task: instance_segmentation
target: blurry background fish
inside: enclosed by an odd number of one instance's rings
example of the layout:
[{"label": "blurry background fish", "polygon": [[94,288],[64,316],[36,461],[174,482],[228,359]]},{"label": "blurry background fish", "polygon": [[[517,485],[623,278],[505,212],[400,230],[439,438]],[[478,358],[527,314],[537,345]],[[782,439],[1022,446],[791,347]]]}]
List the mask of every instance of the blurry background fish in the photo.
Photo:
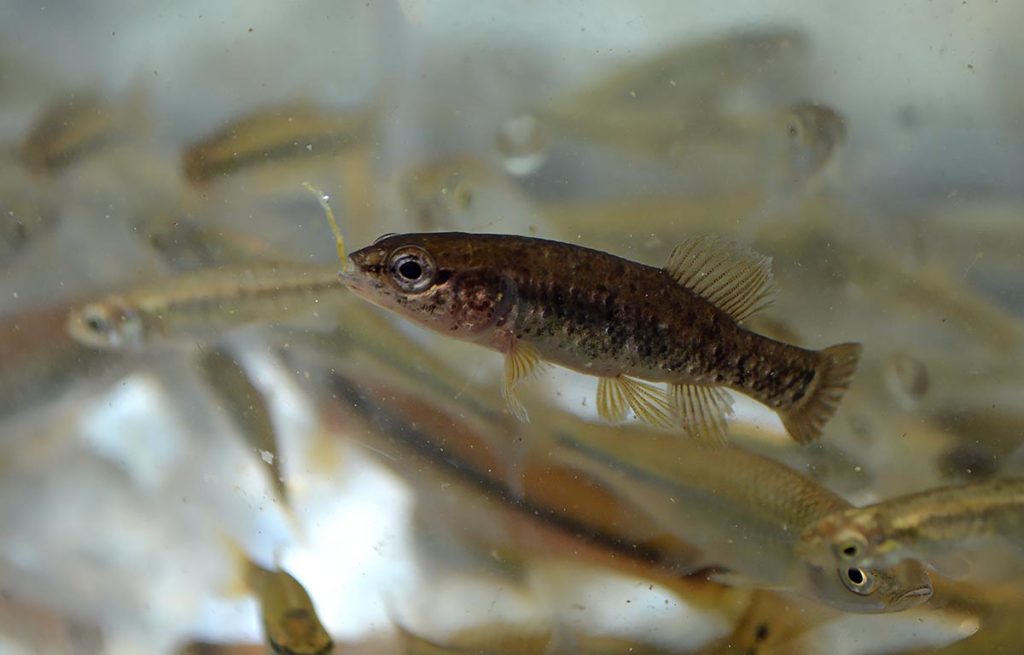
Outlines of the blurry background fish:
[{"label": "blurry background fish", "polygon": [[[772,258],[781,303],[749,324],[756,332],[803,346],[859,340],[865,351],[854,382],[819,445],[796,448],[774,417],[740,401],[729,427],[731,445],[774,460],[857,507],[926,490],[1024,475],[1024,270],[1022,109],[1018,4],[967,3],[920,9],[878,1],[826,8],[815,2],[662,2],[508,5],[461,2],[177,3],[172,13],[112,0],[46,6],[15,0],[0,9],[0,646],[4,653],[257,653],[268,649],[257,600],[224,598],[230,559],[220,534],[244,544],[253,561],[279,563],[303,588],[338,652],[462,652],[469,649],[563,652],[999,652],[1020,644],[1020,590],[975,579],[953,581],[931,570],[932,600],[905,613],[865,616],[729,578],[681,575],[706,560],[667,510],[636,511],[627,491],[602,482],[622,461],[588,472],[553,459],[552,434],[585,439],[597,417],[585,379],[564,371],[530,384],[531,425],[518,425],[494,397],[501,370],[474,349],[397,322],[341,292],[327,296],[296,286],[300,307],[261,302],[250,270],[316,270],[333,280],[338,258],[320,208],[301,182],[324,189],[350,243],[362,245],[387,232],[467,230],[556,238],[657,266],[685,238],[710,233],[737,239]],[[92,347],[67,331],[68,315],[106,298],[154,288],[183,290],[191,303],[187,338],[130,352]],[[230,280],[227,297],[188,282]]]}]

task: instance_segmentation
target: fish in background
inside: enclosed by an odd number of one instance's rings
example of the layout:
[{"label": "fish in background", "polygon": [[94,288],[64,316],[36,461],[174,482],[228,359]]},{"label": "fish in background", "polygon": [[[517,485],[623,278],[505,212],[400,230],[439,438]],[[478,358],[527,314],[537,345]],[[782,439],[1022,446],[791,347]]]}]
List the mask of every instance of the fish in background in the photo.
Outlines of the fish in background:
[{"label": "fish in background", "polygon": [[325,655],[333,649],[333,640],[318,616],[312,599],[301,583],[289,573],[277,567],[266,568],[256,563],[238,546],[228,540],[229,551],[236,567],[237,579],[233,579],[229,591],[231,595],[253,595],[259,603],[262,623],[267,642],[275,652],[284,655]]},{"label": "fish in background", "polygon": [[342,111],[319,107],[306,102],[262,109],[235,119],[185,150],[182,156],[182,169],[185,177],[192,185],[203,185],[249,170],[272,165],[289,165],[318,162],[341,155],[348,150],[372,142],[375,137],[375,113],[365,109]]},{"label": "fish in background", "polygon": [[202,350],[198,363],[199,369],[211,392],[213,402],[225,411],[239,432],[252,449],[264,469],[277,496],[286,509],[286,513],[290,515],[289,494],[283,475],[281,455],[278,445],[278,436],[266,398],[254,385],[248,373],[230,352],[218,347]]},{"label": "fish in background", "polygon": [[559,462],[574,467],[653,518],[664,528],[703,550],[705,569],[725,569],[725,578],[744,584],[793,592],[843,611],[861,613],[897,612],[920,605],[931,597],[932,583],[920,562],[909,559],[890,566],[873,565],[861,567],[845,564],[811,562],[797,556],[796,547],[800,531],[821,518],[849,508],[848,503],[813,480],[771,460],[729,446],[711,450],[676,440],[669,444],[653,439],[626,439],[598,432],[556,437],[552,456]]},{"label": "fish in background", "polygon": [[[342,282],[360,296],[411,321],[451,337],[484,345],[505,355],[505,372],[502,391],[510,413],[525,421],[529,417],[514,388],[548,361],[598,378],[597,405],[599,416],[611,423],[622,423],[630,409],[642,422],[668,429],[680,427],[706,444],[724,441],[731,399],[724,389],[739,391],[776,410],[790,435],[801,444],[816,440],[838,406],[854,374],[862,346],[847,342],[816,352],[769,339],[744,329],[740,324],[770,304],[775,294],[769,259],[716,236],[692,238],[676,247],[664,268],[656,268],[572,244],[508,235],[436,233],[388,235],[347,257],[341,274]],[[651,382],[668,382],[668,392]]]},{"label": "fish in background", "polygon": [[148,97],[143,87],[139,85],[128,92],[126,101],[115,103],[92,91],[82,90],[52,101],[36,121],[20,146],[20,158],[26,169],[38,175],[51,176],[58,175],[82,159],[108,146],[145,130],[148,123],[149,106]]},{"label": "fish in background", "polygon": [[809,181],[819,177],[824,169],[833,160],[836,153],[847,141],[846,119],[836,110],[828,106],[817,102],[805,101],[796,104],[787,111],[786,130],[788,137],[787,167],[788,181],[796,185],[807,185]]},{"label": "fish in background", "polygon": [[336,268],[314,264],[264,263],[191,272],[150,283],[109,295],[71,311],[67,320],[67,330],[80,343],[101,349],[135,351],[165,343],[187,342],[215,338],[228,330],[247,325],[277,323],[316,316],[321,307],[330,306],[335,297],[348,293],[338,281]]},{"label": "fish in background", "polygon": [[60,224],[61,212],[56,203],[43,192],[33,190],[32,183],[23,172],[0,168],[0,238],[0,266],[5,266],[11,263],[23,252],[30,248],[33,242],[56,229]]},{"label": "fish in background", "polygon": [[1020,576],[1024,571],[1024,478],[1007,478],[929,490],[895,498],[861,508],[850,508],[829,514],[808,525],[800,537],[798,551],[806,561],[829,566],[889,566],[912,558],[930,564],[940,572],[955,578],[1003,579]]}]

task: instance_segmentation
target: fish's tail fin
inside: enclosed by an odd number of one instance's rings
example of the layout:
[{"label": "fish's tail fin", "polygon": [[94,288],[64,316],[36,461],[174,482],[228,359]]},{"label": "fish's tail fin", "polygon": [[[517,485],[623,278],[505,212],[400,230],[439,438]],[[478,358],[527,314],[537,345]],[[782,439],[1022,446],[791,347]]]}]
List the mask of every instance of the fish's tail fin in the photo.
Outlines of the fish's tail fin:
[{"label": "fish's tail fin", "polygon": [[820,358],[815,377],[807,394],[791,407],[779,411],[780,418],[789,434],[799,443],[809,443],[819,438],[825,425],[835,412],[851,381],[861,355],[862,347],[860,343],[845,343],[826,348],[819,353]]}]

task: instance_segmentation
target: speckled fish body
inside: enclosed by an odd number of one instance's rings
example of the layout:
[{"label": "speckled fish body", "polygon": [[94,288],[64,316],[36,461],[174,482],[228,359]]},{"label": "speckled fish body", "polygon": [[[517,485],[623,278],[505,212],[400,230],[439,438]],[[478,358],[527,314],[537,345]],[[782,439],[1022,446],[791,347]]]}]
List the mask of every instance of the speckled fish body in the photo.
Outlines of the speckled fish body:
[{"label": "speckled fish body", "polygon": [[[573,244],[516,236],[455,233],[390,235],[351,255],[351,265],[341,278],[359,295],[416,322],[453,337],[479,343],[506,354],[506,392],[542,360],[599,377],[598,405],[604,417],[620,421],[626,404],[641,418],[657,425],[671,424],[672,405],[691,425],[708,416],[698,432],[721,433],[729,401],[720,392],[724,387],[748,395],[778,412],[792,435],[800,441],[814,440],[835,409],[853,373],[859,351],[857,344],[845,344],[818,352],[776,341],[747,330],[738,323],[769,303],[773,292],[767,260],[713,237],[680,244],[666,268],[657,268]],[[630,383],[632,379],[669,383],[672,403],[642,381],[623,389],[611,386]]]}]

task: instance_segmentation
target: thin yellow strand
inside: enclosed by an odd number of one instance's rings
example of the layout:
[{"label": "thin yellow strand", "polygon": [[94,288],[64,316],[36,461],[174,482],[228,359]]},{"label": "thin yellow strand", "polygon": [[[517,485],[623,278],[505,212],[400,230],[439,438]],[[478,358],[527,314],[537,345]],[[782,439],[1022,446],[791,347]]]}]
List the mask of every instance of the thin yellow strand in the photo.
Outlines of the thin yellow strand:
[{"label": "thin yellow strand", "polygon": [[339,228],[332,209],[329,203],[329,196],[317,188],[307,181],[302,182],[302,186],[315,195],[324,211],[331,230],[336,242],[337,253],[343,269],[348,266],[348,260],[345,249],[343,236]]}]

